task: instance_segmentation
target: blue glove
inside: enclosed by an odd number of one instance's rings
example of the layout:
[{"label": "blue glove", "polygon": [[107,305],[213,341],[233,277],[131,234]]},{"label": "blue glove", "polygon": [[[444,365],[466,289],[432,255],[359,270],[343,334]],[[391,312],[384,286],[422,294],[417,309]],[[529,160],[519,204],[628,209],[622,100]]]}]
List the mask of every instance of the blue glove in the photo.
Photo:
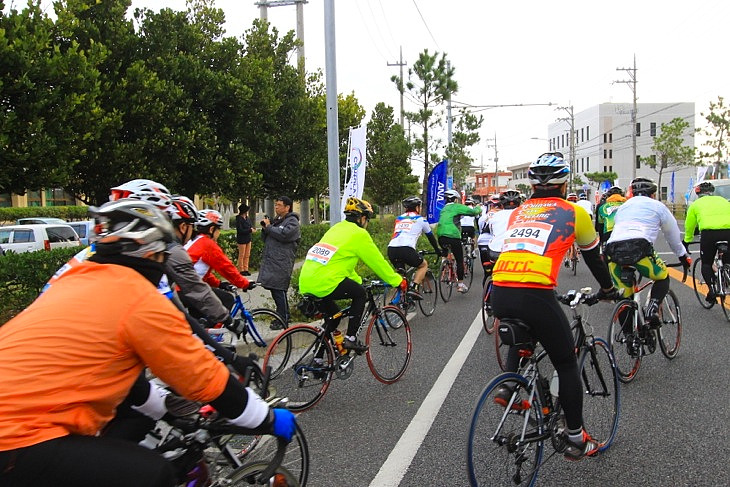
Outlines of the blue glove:
[{"label": "blue glove", "polygon": [[284,438],[287,442],[291,441],[296,429],[296,419],[293,413],[286,409],[277,408],[273,410],[274,418],[272,426],[274,436]]}]

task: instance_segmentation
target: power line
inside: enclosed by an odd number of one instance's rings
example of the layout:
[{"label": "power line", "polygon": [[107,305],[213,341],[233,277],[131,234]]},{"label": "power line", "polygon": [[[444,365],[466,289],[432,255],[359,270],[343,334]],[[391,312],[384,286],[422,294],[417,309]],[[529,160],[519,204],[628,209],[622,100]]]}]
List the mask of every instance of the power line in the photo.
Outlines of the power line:
[{"label": "power line", "polygon": [[380,24],[375,17],[375,15],[369,0],[365,3],[367,4],[374,22],[378,34],[386,49],[387,53],[390,58],[394,57],[388,47],[389,43],[385,39],[380,29]]},{"label": "power line", "polygon": [[[381,57],[387,62],[388,57],[382,53],[371,33],[366,22],[363,22],[366,32],[373,46]],[[360,10],[359,2],[354,2],[360,14],[360,18],[365,18],[361,9]]]},{"label": "power line", "polygon": [[415,0],[413,0],[413,3],[423,23],[432,39],[439,51],[443,51],[440,46],[436,40],[424,18]]}]

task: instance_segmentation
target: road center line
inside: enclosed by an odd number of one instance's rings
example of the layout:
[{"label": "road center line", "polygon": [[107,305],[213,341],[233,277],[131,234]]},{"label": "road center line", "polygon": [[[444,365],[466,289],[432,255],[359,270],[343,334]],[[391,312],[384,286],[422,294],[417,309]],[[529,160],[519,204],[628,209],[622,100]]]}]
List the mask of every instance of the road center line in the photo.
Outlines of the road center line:
[{"label": "road center line", "polygon": [[419,409],[375,477],[370,484],[371,487],[397,487],[402,479],[425,438],[434,420],[441,408],[482,329],[482,323],[481,314],[478,314],[467,331],[459,345],[430,390]]}]

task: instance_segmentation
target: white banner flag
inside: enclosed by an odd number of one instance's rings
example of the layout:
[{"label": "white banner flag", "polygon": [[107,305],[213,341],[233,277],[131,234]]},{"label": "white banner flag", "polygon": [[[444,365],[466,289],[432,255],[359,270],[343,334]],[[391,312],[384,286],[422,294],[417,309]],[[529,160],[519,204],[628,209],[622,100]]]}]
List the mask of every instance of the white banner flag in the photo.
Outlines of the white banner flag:
[{"label": "white banner flag", "polygon": [[705,178],[706,174],[708,170],[708,166],[698,166],[697,169],[697,173],[696,178],[697,184],[701,183]]},{"label": "white banner flag", "polygon": [[[366,125],[350,130],[350,149],[348,157],[349,179],[344,189],[341,205],[341,209],[344,210],[347,198],[352,197],[362,198],[366,166]],[[341,218],[344,219],[344,211]]]}]

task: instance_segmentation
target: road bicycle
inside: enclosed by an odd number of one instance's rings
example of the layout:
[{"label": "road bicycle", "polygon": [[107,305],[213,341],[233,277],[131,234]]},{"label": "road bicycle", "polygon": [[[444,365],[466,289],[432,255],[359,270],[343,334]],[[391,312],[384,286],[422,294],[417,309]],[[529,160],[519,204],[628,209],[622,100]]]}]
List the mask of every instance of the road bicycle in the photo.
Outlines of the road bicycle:
[{"label": "road bicycle", "polygon": [[[428,268],[420,287],[421,300],[416,300],[409,296],[407,292],[403,293],[400,287],[396,287],[392,293],[383,293],[386,298],[386,303],[399,306],[406,315],[418,306],[425,316],[431,316],[435,311],[438,300],[438,283],[434,276],[433,272]],[[416,269],[417,268],[409,266],[406,268],[404,262],[396,262],[396,269],[401,275],[405,277],[410,286]],[[418,252],[421,257],[429,255],[440,255],[435,252],[430,252],[422,250]]]},{"label": "road bicycle", "polygon": [[[265,308],[246,309],[239,292],[234,292],[234,304],[231,310],[232,323],[227,327],[220,326],[207,329],[208,333],[219,343],[236,346],[241,341],[248,345],[250,338],[253,345],[260,348],[266,348],[268,344],[262,333],[265,330],[273,330],[284,329],[289,325],[275,311]],[[257,283],[251,282],[248,290],[255,288]]]},{"label": "road bicycle", "polygon": [[[155,429],[148,434],[141,444],[159,453],[172,463],[178,475],[178,485],[189,487],[209,486],[213,487],[232,486],[267,485],[294,487],[306,485],[309,471],[309,454],[307,441],[299,424],[291,442],[272,436],[270,432],[259,428],[251,429],[233,426],[211,407],[176,397],[165,417],[157,422]],[[271,407],[286,407],[286,398],[269,396],[268,377],[254,363],[247,368],[247,374],[241,378],[242,382],[258,391]],[[253,353],[250,358],[254,361],[258,358]]]},{"label": "road bicycle", "polygon": [[[696,259],[693,268],[692,275],[694,292],[701,306],[706,309],[712,308],[716,303],[719,298],[720,307],[727,321],[730,321],[730,313],[726,305],[726,297],[730,295],[730,265],[723,263],[724,256],[728,251],[728,241],[718,241],[715,246],[716,248],[716,254],[713,261],[714,283],[708,284],[705,282],[701,272],[701,258]],[[712,290],[717,297],[716,301],[707,302],[705,296],[708,290]]]},{"label": "road bicycle", "polygon": [[[455,258],[450,246],[444,245],[448,252],[447,256],[442,259],[439,275],[439,292],[444,302],[448,302],[452,296],[453,288],[458,282],[458,277]],[[473,259],[470,253],[464,253],[464,274],[463,283],[466,287],[465,294],[470,289],[473,279]]]},{"label": "road bicycle", "polygon": [[[544,361],[548,354],[543,350],[537,351],[527,326],[520,321],[506,318],[500,321],[499,333],[505,335],[505,341],[519,348],[520,364],[518,372],[502,373],[490,381],[481,393],[473,408],[467,439],[467,467],[470,484],[474,486],[515,485],[534,485],[541,465],[557,453],[564,453],[567,441],[565,419],[557,392],[558,388],[557,375],[553,375],[552,382],[543,371],[549,367]],[[571,291],[557,298],[573,310],[580,375],[584,394],[583,418],[585,428],[600,445],[599,452],[607,450],[613,442],[617,432],[620,413],[620,392],[618,376],[613,356],[606,341],[593,335],[592,327],[584,320],[581,307],[597,302],[589,287],[577,291]],[[512,394],[496,403],[495,397],[505,386]],[[544,460],[544,446],[549,439],[554,452]]]},{"label": "road bicycle", "polygon": [[[654,281],[650,280],[641,285],[642,277],[634,265],[623,265],[621,271],[622,281],[634,289],[633,297],[621,300],[614,306],[609,329],[609,344],[615,357],[620,380],[624,383],[630,383],[635,377],[639,370],[643,356],[655,353],[657,341],[666,359],[672,360],[677,355],[680,347],[682,334],[681,311],[678,299],[675,293],[670,289],[658,309],[659,325],[653,328],[644,318],[645,310],[650,298],[649,292],[642,306],[641,291],[651,287]],[[669,264],[668,267],[675,267],[682,264]],[[687,270],[685,270],[683,280],[687,278]]]},{"label": "road bicycle", "polygon": [[[349,306],[330,316],[326,315],[321,309],[322,299],[306,294],[299,306],[306,316],[321,318],[327,316],[323,327],[306,324],[292,326],[277,336],[270,345],[265,356],[264,365],[272,368],[271,381],[278,394],[289,398],[288,408],[294,411],[303,411],[312,407],[320,401],[328,389],[333,378],[348,379],[354,371],[354,361],[358,353],[340,348],[335,342],[331,330],[327,329],[326,323],[348,315]],[[406,316],[400,308],[392,305],[377,306],[373,290],[387,285],[380,281],[372,281],[365,286],[368,303],[357,334],[367,325],[366,340],[367,350],[365,354],[370,371],[377,380],[386,384],[392,384],[403,376],[411,359],[412,347],[410,327]]]}]

